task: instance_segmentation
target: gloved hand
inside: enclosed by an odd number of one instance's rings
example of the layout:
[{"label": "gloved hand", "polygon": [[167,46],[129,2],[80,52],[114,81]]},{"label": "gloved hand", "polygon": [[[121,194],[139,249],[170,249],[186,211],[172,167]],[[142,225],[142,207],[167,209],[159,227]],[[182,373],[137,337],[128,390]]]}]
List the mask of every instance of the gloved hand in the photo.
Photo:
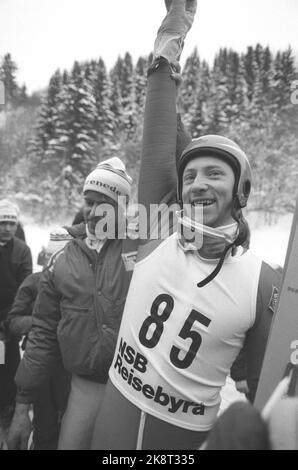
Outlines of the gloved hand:
[{"label": "gloved hand", "polygon": [[183,47],[185,38],[192,25],[197,6],[197,0],[164,0],[167,8],[167,14],[162,23],[158,31],[154,46],[154,59],[161,57],[165,58],[168,62],[176,68],[179,66],[179,60]]}]

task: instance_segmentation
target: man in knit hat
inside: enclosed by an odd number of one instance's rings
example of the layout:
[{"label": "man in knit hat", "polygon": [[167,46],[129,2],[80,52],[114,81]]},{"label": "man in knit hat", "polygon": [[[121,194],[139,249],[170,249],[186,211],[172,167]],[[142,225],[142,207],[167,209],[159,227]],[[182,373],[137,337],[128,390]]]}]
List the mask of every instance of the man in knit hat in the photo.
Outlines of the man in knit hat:
[{"label": "man in knit hat", "polygon": [[[71,388],[67,408],[63,418],[58,449],[89,449],[94,421],[102,399],[115,346],[124,305],[132,273],[130,264],[124,261],[132,256],[131,242],[127,253],[126,242],[122,235],[122,228],[116,228],[117,220],[122,217],[131,192],[131,181],[121,160],[115,157],[100,163],[87,177],[83,187],[85,223],[81,226],[75,226],[67,229],[75,238],[52,257],[47,269],[43,274],[34,308],[32,329],[28,338],[25,353],[16,375],[16,381],[18,390],[16,411],[9,434],[8,445],[11,449],[26,448],[31,426],[28,415],[29,406],[34,400],[35,392],[49,375],[52,365],[61,355],[64,366],[72,375]],[[106,217],[106,212],[114,212],[114,228]]]},{"label": "man in knit hat", "polygon": [[8,337],[5,330],[5,321],[9,310],[13,302],[18,288],[23,281],[32,271],[32,261],[30,249],[24,242],[15,237],[18,220],[18,214],[15,205],[6,199],[0,200],[0,344],[1,349],[0,366],[0,412],[5,421],[9,421],[9,418],[13,411],[15,392],[14,375],[20,359],[18,344],[17,340]]},{"label": "man in knit hat", "polygon": [[0,201],[0,243],[4,244],[12,239],[15,234],[17,228],[18,220],[18,214],[15,205],[8,200],[4,199]]},{"label": "man in knit hat", "polygon": [[[119,229],[121,224],[119,220],[124,214],[130,195],[132,181],[125,170],[125,166],[119,158],[115,157],[98,164],[95,170],[88,175],[85,181],[83,190],[85,202],[84,215],[86,221],[87,243],[90,249],[97,249],[102,245],[104,240],[108,238],[115,238],[116,234],[120,237]],[[111,217],[104,217],[106,215]]]}]

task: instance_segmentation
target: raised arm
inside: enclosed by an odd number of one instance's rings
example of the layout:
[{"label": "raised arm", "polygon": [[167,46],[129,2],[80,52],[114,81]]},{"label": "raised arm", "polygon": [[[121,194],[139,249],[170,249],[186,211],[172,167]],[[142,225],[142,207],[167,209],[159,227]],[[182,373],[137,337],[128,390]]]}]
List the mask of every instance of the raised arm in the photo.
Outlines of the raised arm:
[{"label": "raised arm", "polygon": [[163,198],[175,185],[176,178],[174,158],[176,147],[176,83],[171,77],[172,70],[170,65],[164,59],[160,59],[153,65],[157,67],[149,72],[145,110],[141,165],[139,183],[139,203],[144,205],[147,209],[151,204],[159,204]]},{"label": "raised arm", "polygon": [[179,60],[185,37],[192,24],[196,8],[196,0],[166,0],[167,14],[159,29],[154,48],[154,58],[153,63],[149,69],[145,110],[141,165],[139,183],[139,203],[147,207],[151,204],[159,204],[164,197],[176,187],[176,178],[175,165],[177,130],[176,99],[176,82],[175,75],[179,69]]}]

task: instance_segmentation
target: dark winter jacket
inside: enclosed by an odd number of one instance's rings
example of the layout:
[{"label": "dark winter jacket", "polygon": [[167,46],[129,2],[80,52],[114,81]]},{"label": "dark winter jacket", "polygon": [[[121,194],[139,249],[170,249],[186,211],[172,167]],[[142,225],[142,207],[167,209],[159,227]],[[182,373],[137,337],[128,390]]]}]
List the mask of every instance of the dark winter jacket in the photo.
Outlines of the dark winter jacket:
[{"label": "dark winter jacket", "polygon": [[32,325],[32,314],[39,287],[42,272],[38,272],[30,275],[24,280],[18,290],[12,307],[9,312],[6,323],[9,333],[15,336],[21,336],[26,335],[30,332]]},{"label": "dark winter jacket", "polygon": [[[38,292],[42,272],[37,272],[28,276],[21,285],[18,290],[13,304],[8,315],[6,323],[7,328],[10,333],[15,336],[21,336],[26,335],[30,332],[32,325],[32,314],[34,305]],[[82,236],[85,234],[85,224],[72,227],[65,227],[74,238]]]},{"label": "dark winter jacket", "polygon": [[15,237],[3,246],[0,246],[0,322],[4,321],[11,306],[18,288],[25,278],[32,273],[32,259],[29,247],[22,241]]},{"label": "dark winter jacket", "polygon": [[131,242],[124,240],[113,240],[106,242],[99,254],[87,247],[84,240],[76,239],[69,242],[66,247],[55,255],[42,277],[39,291],[34,308],[32,329],[28,338],[25,355],[19,367],[16,377],[18,389],[17,402],[32,403],[36,390],[48,375],[51,368],[61,351],[64,367],[72,373],[102,383],[107,381],[109,368],[113,357],[116,341],[132,271],[126,270],[123,258],[124,251],[132,251]]}]

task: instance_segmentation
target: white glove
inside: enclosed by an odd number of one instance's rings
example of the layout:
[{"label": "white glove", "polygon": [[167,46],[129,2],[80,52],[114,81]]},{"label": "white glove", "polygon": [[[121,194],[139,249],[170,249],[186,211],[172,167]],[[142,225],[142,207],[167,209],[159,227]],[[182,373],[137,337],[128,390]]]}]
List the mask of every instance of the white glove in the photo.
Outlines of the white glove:
[{"label": "white glove", "polygon": [[197,6],[197,0],[165,0],[167,10],[167,14],[162,23],[158,31],[154,46],[154,59],[161,57],[165,58],[169,63],[175,67],[179,67],[179,60],[183,47],[185,38],[192,25]]}]

